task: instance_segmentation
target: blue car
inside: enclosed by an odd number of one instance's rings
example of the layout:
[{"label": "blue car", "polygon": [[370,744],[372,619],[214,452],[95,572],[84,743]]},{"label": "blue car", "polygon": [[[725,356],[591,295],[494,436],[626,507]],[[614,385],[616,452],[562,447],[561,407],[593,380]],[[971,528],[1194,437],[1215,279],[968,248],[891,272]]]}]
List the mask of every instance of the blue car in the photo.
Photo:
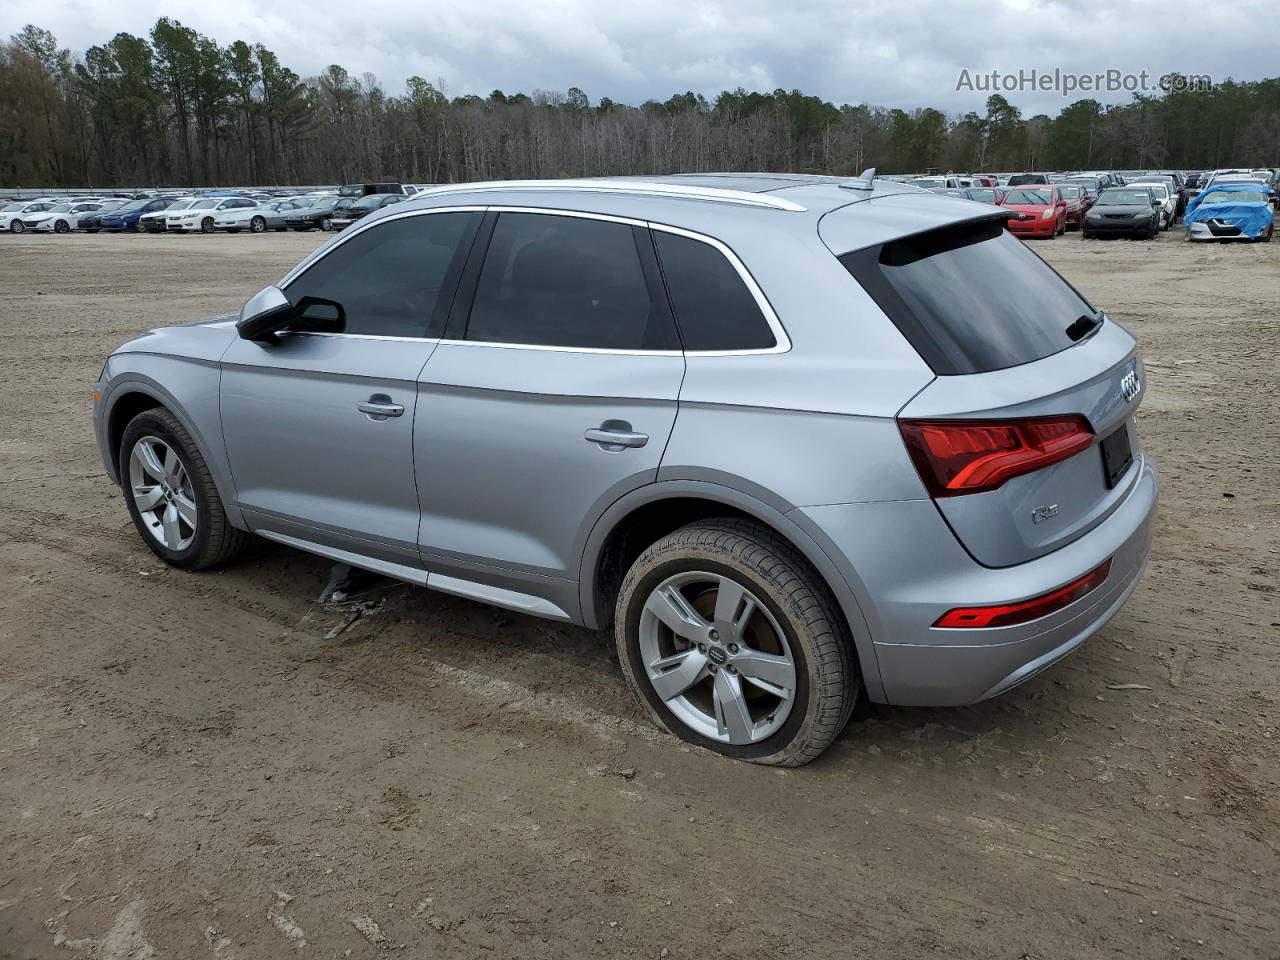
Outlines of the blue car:
[{"label": "blue car", "polygon": [[1271,201],[1271,191],[1265,184],[1252,182],[1215,183],[1188,202],[1184,218],[1186,240],[1227,240],[1250,239],[1270,242],[1274,231],[1274,214]]},{"label": "blue car", "polygon": [[113,232],[128,231],[142,232],[144,228],[139,222],[142,215],[165,209],[175,201],[170,198],[154,198],[134,200],[102,217],[100,223],[100,229]]}]

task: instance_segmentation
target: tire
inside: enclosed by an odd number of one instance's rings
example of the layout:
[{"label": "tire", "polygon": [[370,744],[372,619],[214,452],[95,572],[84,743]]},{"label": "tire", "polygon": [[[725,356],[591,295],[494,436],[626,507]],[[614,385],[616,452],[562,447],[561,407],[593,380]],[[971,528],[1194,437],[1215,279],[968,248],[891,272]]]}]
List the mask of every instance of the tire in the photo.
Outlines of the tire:
[{"label": "tire", "polygon": [[24,225],[20,220],[14,219],[10,225],[11,232],[19,234],[23,233],[26,229]]},{"label": "tire", "polygon": [[147,232],[146,228],[139,220],[134,223],[133,227],[133,231],[140,234]]},{"label": "tire", "polygon": [[215,232],[214,220],[210,217],[206,217],[201,222],[200,229],[202,233],[211,234]]},{"label": "tire", "polygon": [[70,232],[69,224],[64,220],[58,219],[60,220],[55,221],[53,229],[55,233],[61,234],[65,234]]},{"label": "tire", "polygon": [[1274,232],[1274,222],[1268,228],[1266,234],[1262,236],[1261,241],[1265,243],[1271,242]]},{"label": "tire", "polygon": [[[844,619],[826,586],[794,547],[770,529],[751,521],[725,518],[697,522],[665,536],[641,553],[623,579],[615,610],[615,643],[625,682],[653,722],[685,741],[742,761],[781,766],[798,766],[813,760],[829,746],[845,727],[858,695],[860,682],[851,640]],[[764,667],[778,685],[774,694],[748,678]],[[732,613],[717,619],[714,609],[722,596],[739,598]],[[670,621],[706,641],[703,649],[665,625]],[[697,670],[697,678],[682,687],[675,663]],[[664,701],[653,683],[663,677],[675,678]],[[651,679],[651,665],[666,660],[672,668]],[[675,610],[693,611],[701,620],[681,620]],[[722,627],[745,611],[741,629]],[[731,709],[716,711],[717,697]],[[675,591],[675,605],[664,599]],[[728,642],[719,636],[719,629],[729,634]]]},{"label": "tire", "polygon": [[1084,240],[1089,240],[1094,238],[1094,234],[1089,231],[1087,227],[1082,226],[1081,231],[1081,238]]},{"label": "tire", "polygon": [[[230,524],[204,457],[181,422],[165,408],[151,408],[133,418],[125,428],[119,452],[119,473],[129,513],[143,542],[168,565],[198,571],[226,562],[242,549],[249,536]],[[153,462],[162,467],[170,467],[169,456],[176,454],[182,472],[156,471],[144,466],[145,455],[134,457],[135,449],[143,447],[163,453]],[[156,509],[147,511],[142,489],[160,498]],[[175,532],[169,531],[170,510]],[[161,489],[174,491],[172,498]],[[187,519],[194,515],[194,527]]]},{"label": "tire", "polygon": [[332,229],[332,220],[327,218],[321,221],[321,229],[325,232],[330,232]]},{"label": "tire", "polygon": [[250,230],[254,233],[261,233],[265,231],[266,227],[266,222],[264,218],[260,216],[254,216],[250,222]]}]

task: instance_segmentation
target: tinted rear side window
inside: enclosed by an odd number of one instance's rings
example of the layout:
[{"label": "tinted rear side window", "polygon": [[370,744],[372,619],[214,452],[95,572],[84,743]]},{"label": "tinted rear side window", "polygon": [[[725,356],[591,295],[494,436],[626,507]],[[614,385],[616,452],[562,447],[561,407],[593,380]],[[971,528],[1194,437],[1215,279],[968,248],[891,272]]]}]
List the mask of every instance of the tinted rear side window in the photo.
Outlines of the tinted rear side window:
[{"label": "tinted rear side window", "polygon": [[654,235],[667,287],[685,349],[689,351],[734,351],[772,348],[777,341],[756,300],[737,271],[721,252],[708,243],[657,229]]},{"label": "tinted rear side window", "polygon": [[652,295],[637,243],[637,228],[617,222],[545,214],[503,213],[498,216],[478,280],[466,333],[467,340],[495,343],[615,350],[678,350],[667,311]]},{"label": "tinted rear side window", "polygon": [[1001,220],[993,220],[944,228],[843,255],[840,259],[931,367],[940,375],[971,374],[1006,368],[1038,360],[1072,346],[1080,328],[1067,332],[1080,317],[1093,318],[1095,310],[1032,250],[1005,230]]}]

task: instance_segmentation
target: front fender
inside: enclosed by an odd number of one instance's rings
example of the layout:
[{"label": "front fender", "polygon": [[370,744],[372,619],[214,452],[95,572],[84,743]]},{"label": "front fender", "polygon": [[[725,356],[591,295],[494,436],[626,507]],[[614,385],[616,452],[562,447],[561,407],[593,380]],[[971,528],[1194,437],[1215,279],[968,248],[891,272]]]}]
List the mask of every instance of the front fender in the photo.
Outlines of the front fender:
[{"label": "front fender", "polygon": [[238,507],[236,490],[225,452],[219,414],[219,391],[220,369],[217,364],[203,360],[138,353],[123,353],[110,357],[104,381],[99,387],[102,397],[95,421],[95,431],[104,465],[109,476],[118,484],[122,481],[117,450],[112,449],[111,437],[114,417],[120,403],[130,396],[141,394],[162,405],[181,421],[197,445],[208,466],[229,521],[238,528],[247,529]]},{"label": "front fender", "polygon": [[813,536],[786,513],[750,494],[726,485],[696,480],[665,480],[643,486],[617,499],[595,522],[586,541],[578,578],[583,623],[590,629],[602,629],[603,623],[598,611],[600,599],[596,572],[607,537],[624,518],[640,507],[662,500],[689,497],[721,503],[747,514],[786,537],[813,565],[831,590],[846,619],[857,650],[863,680],[870,698],[876,702],[884,702],[885,696],[872,636],[852,586],[835,561]]}]

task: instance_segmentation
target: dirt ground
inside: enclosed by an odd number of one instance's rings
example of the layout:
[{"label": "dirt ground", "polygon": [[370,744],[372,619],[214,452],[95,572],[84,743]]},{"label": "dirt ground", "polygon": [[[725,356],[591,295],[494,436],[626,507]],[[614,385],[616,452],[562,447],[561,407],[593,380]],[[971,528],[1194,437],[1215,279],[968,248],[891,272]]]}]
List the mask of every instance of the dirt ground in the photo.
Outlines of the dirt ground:
[{"label": "dirt ground", "polygon": [[1141,339],[1151,388],[1139,420],[1144,441],[1164,471],[1161,516],[1152,568],[1129,604],[1083,651],[1001,699],[958,711],[860,707],[844,735],[820,762],[794,772],[754,767],[691,751],[649,727],[629,701],[606,637],[406,587],[335,636],[347,612],[318,604],[329,564],[264,542],[225,571],[193,575],[163,568],[134,534],[119,492],[103,475],[91,433],[89,390],[108,351],[146,328],[233,310],[317,243],[318,235],[0,237],[0,959],[405,957],[1280,958],[1280,360],[1280,245],[1185,245],[1175,230],[1155,243],[1082,241],[1074,234],[1035,246],[1083,291]]}]

